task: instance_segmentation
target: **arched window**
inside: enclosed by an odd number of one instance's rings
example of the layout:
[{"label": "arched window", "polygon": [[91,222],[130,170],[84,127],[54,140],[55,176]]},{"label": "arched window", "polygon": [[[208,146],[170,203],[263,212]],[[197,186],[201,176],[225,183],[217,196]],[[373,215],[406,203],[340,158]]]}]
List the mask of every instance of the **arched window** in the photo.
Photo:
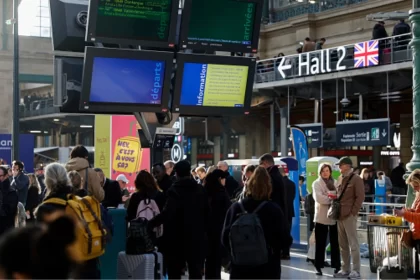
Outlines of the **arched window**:
[{"label": "arched window", "polygon": [[19,7],[19,35],[25,36],[44,37],[51,37],[51,23],[49,5],[49,0],[21,0]]}]

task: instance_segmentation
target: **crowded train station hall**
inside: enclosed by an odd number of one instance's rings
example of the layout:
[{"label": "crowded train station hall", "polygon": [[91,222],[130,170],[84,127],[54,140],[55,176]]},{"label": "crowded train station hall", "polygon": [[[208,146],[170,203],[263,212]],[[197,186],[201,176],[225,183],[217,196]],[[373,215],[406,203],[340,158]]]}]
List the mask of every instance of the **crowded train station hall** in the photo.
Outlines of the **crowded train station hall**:
[{"label": "crowded train station hall", "polygon": [[420,279],[420,31],[420,0],[0,0],[0,162],[0,279],[9,279],[403,279]]}]

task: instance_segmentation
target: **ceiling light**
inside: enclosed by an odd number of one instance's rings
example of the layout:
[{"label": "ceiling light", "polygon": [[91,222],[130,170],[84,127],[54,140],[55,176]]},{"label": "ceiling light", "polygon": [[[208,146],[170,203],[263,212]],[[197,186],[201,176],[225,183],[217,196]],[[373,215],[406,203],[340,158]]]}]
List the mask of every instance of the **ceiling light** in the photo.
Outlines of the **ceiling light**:
[{"label": "ceiling light", "polygon": [[41,131],[37,130],[32,130],[28,132],[32,133],[41,133]]},{"label": "ceiling light", "polygon": [[44,134],[48,134],[49,132],[48,131],[44,131]]},{"label": "ceiling light", "polygon": [[80,125],[80,128],[91,128],[94,126],[90,125]]},{"label": "ceiling light", "polygon": [[303,0],[297,0],[297,2],[303,2]]},{"label": "ceiling light", "polygon": [[60,119],[53,119],[54,122],[56,122],[60,121]]},{"label": "ceiling light", "polygon": [[316,0],[309,0],[309,3],[314,4],[316,3]]}]

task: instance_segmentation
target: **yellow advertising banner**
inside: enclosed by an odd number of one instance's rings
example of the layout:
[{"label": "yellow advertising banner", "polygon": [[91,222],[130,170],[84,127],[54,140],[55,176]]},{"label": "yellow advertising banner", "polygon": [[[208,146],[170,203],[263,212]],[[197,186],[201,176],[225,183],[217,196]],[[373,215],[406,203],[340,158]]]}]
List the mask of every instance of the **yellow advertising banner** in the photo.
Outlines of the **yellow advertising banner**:
[{"label": "yellow advertising banner", "polygon": [[100,167],[103,171],[105,176],[109,178],[111,177],[111,115],[95,115],[95,129],[94,133],[95,139],[94,143],[95,147],[95,152],[94,157],[95,167]]}]

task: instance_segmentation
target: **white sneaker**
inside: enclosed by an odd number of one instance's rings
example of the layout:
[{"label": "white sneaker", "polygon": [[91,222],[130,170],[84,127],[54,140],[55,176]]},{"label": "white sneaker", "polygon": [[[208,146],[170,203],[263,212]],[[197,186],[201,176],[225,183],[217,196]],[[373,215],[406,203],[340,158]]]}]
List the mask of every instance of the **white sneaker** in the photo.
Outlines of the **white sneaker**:
[{"label": "white sneaker", "polygon": [[342,270],[340,270],[340,271],[334,274],[334,278],[345,278],[347,279],[349,277],[350,273]]},{"label": "white sneaker", "polygon": [[348,279],[359,279],[361,278],[360,273],[356,271],[352,271],[348,276]]}]

